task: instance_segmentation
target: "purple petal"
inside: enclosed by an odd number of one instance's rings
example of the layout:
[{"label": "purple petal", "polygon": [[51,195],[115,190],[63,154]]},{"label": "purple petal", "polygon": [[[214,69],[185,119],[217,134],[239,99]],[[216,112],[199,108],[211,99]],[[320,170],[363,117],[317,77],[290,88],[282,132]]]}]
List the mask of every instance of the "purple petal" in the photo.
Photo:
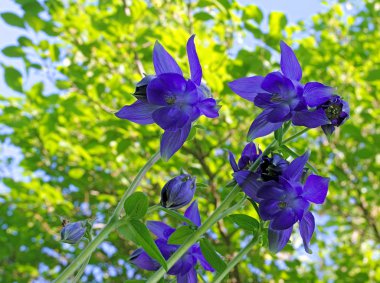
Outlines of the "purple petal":
[{"label": "purple petal", "polygon": [[276,103],[272,102],[273,94],[267,93],[258,93],[254,100],[255,107],[256,106],[261,108],[265,108],[272,107],[278,103]]},{"label": "purple petal", "polygon": [[127,106],[125,106],[115,113],[115,116],[121,119],[126,119],[133,122],[144,125],[146,124],[150,124],[154,123],[154,121],[152,117],[152,113],[160,107],[155,105],[154,105],[138,100],[136,102],[131,105]]},{"label": "purple petal", "polygon": [[238,79],[233,81],[228,84],[232,91],[234,92],[243,98],[252,102],[253,102],[255,98],[258,93],[265,93],[265,92],[261,87],[264,78],[261,76],[254,76],[252,77],[247,77]]},{"label": "purple petal", "polygon": [[188,123],[182,128],[175,131],[165,131],[161,139],[161,144],[160,148],[161,156],[164,160],[169,160],[173,154],[179,150],[182,146],[186,140],[190,132],[191,128],[191,123]]},{"label": "purple petal", "polygon": [[235,172],[239,171],[239,169],[236,162],[235,158],[232,152],[230,151],[228,151],[229,156],[227,157],[229,157],[229,161],[231,166],[234,171]]},{"label": "purple petal", "polygon": [[310,175],[307,179],[305,183],[303,191],[304,191],[302,196],[306,199],[317,204],[321,204],[325,201],[328,190],[329,179],[316,175]]},{"label": "purple petal", "polygon": [[168,240],[169,236],[176,230],[163,222],[155,221],[147,221],[146,225],[149,230],[160,239]]},{"label": "purple petal", "polygon": [[282,71],[284,75],[293,80],[300,81],[302,77],[302,70],[300,65],[293,51],[285,42],[281,41],[280,45],[281,49],[281,61],[280,63],[281,67],[281,71]]},{"label": "purple petal", "polygon": [[267,117],[269,112],[268,110],[264,110],[261,114],[258,115],[251,125],[251,126],[248,133],[248,139],[252,140],[256,138],[265,136],[273,132],[282,126],[282,122],[276,123],[274,123],[268,122]]},{"label": "purple petal", "polygon": [[193,222],[194,224],[195,225],[199,227],[201,224],[201,220],[198,208],[198,204],[196,200],[185,210],[184,216]]},{"label": "purple petal", "polygon": [[257,202],[261,200],[257,197],[257,193],[260,188],[262,184],[262,182],[258,180],[258,175],[250,171],[246,170],[242,170],[242,171],[235,172],[233,176],[238,184],[242,189],[245,194],[252,199]]},{"label": "purple petal", "polygon": [[280,201],[285,199],[287,195],[287,192],[280,184],[276,182],[271,180],[271,181],[264,182],[262,186],[260,188],[257,193],[257,197],[264,199],[273,200],[278,200]]},{"label": "purple petal", "polygon": [[198,282],[197,277],[197,273],[195,269],[193,268],[191,268],[187,273],[183,274],[181,274],[177,275],[177,283],[196,283]]},{"label": "purple petal", "polygon": [[317,82],[310,82],[306,84],[304,88],[303,95],[305,99],[308,106],[313,107],[318,106],[326,102],[330,99],[333,94],[334,90],[333,88],[322,84]]},{"label": "purple petal", "polygon": [[285,104],[279,104],[273,108],[271,108],[272,110],[268,113],[267,118],[268,122],[274,123],[283,122],[289,119],[291,116],[289,105]]},{"label": "purple petal", "polygon": [[198,97],[197,90],[195,84],[190,81],[186,81],[181,75],[172,73],[166,73],[158,76],[150,82],[147,88],[147,98],[149,103],[163,106],[167,106],[168,104],[167,100],[169,99],[174,100],[174,103],[181,101],[188,103],[193,103],[197,101]]},{"label": "purple petal", "polygon": [[282,250],[288,242],[290,238],[293,228],[294,227],[291,227],[285,230],[274,230],[270,228],[269,227],[268,232],[269,248],[272,252],[276,253]]},{"label": "purple petal", "polygon": [[216,103],[215,99],[211,98],[207,98],[198,103],[198,107],[202,113],[203,114],[207,117],[211,118],[215,118],[219,116],[218,109],[219,111],[219,108]]},{"label": "purple petal", "polygon": [[305,152],[303,155],[298,157],[291,162],[288,167],[284,170],[283,175],[284,178],[291,181],[299,181],[303,173],[303,170],[308,159],[310,154],[310,152]]},{"label": "purple petal", "polygon": [[271,222],[271,228],[275,230],[285,230],[291,227],[296,223],[298,219],[296,214],[293,209],[289,208],[286,208],[276,215],[274,219]]},{"label": "purple petal", "polygon": [[140,268],[145,270],[154,271],[159,269],[160,268],[160,264],[154,260],[142,249],[137,249],[137,250],[133,252],[129,259],[130,262]]},{"label": "purple petal", "polygon": [[194,247],[193,251],[193,255],[198,259],[202,267],[207,271],[213,272],[215,271],[213,267],[208,263],[203,254],[199,246],[192,246]]},{"label": "purple petal", "polygon": [[265,200],[260,202],[259,211],[261,218],[265,221],[273,219],[276,215],[277,214],[281,212],[281,208],[279,206],[280,201],[278,200],[268,199],[270,200]]},{"label": "purple petal", "polygon": [[196,50],[194,42],[194,39],[195,35],[192,35],[189,39],[187,43],[187,52],[190,69],[191,74],[191,78],[194,83],[199,86],[201,82],[202,76],[202,70]]},{"label": "purple petal", "polygon": [[266,91],[270,93],[277,94],[286,94],[295,93],[296,91],[294,86],[291,80],[282,75],[280,72],[272,72],[267,75],[264,79],[261,86]]},{"label": "purple petal", "polygon": [[311,254],[312,252],[309,246],[311,238],[315,229],[315,221],[314,217],[312,213],[308,211],[300,222],[299,224],[300,232],[301,236],[303,240],[304,248],[306,252]]},{"label": "purple petal", "polygon": [[154,111],[152,115],[153,119],[162,129],[170,131],[174,131],[181,128],[185,126],[185,125],[189,120],[189,115],[178,107],[174,106],[166,106],[168,107],[163,107]]},{"label": "purple petal", "polygon": [[316,109],[318,110],[310,111],[306,110],[302,111],[298,111],[294,113],[292,119],[292,123],[297,126],[304,126],[310,128],[314,128],[318,127],[322,125],[329,124],[330,122],[325,113],[322,109]]},{"label": "purple petal", "polygon": [[307,201],[302,197],[297,197],[299,198],[294,199],[290,205],[291,205],[298,218],[299,222],[302,219],[305,213],[309,207],[309,202]]},{"label": "purple petal", "polygon": [[158,41],[156,41],[153,52],[153,62],[156,74],[157,75],[159,75],[165,73],[176,73],[182,76],[182,72],[180,68],[176,62],[173,58],[164,48]]}]

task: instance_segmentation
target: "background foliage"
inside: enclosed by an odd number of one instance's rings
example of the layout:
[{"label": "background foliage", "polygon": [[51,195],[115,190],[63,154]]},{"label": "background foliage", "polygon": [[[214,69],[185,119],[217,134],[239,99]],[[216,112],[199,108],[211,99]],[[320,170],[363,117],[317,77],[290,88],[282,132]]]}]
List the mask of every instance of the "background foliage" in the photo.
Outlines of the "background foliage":
[{"label": "background foliage", "polygon": [[[179,173],[182,168],[197,177],[198,186],[197,195],[203,217],[213,211],[227,191],[221,187],[232,178],[227,158],[226,148],[238,155],[245,144],[247,130],[258,111],[229,90],[226,83],[232,79],[254,74],[262,74],[279,68],[279,41],[283,39],[294,47],[304,71],[304,81],[318,80],[338,88],[338,93],[348,100],[352,109],[352,118],[328,142],[320,130],[310,131],[290,145],[299,153],[312,149],[311,160],[321,173],[332,178],[327,202],[319,211],[319,227],[313,241],[313,255],[304,254],[299,236],[292,236],[293,244],[277,255],[270,254],[266,248],[256,248],[230,275],[229,282],[380,282],[380,201],[379,197],[380,137],[380,30],[379,3],[372,1],[330,3],[326,12],[317,14],[307,21],[288,26],[286,15],[273,11],[267,19],[256,5],[242,5],[233,0],[168,1],[118,0],[100,1],[15,0],[23,10],[22,16],[7,12],[0,14],[6,24],[28,31],[28,36],[19,37],[18,42],[3,49],[2,53],[8,57],[22,59],[23,68],[2,64],[5,82],[18,94],[0,97],[0,140],[3,146],[9,142],[20,149],[22,176],[13,177],[4,173],[14,160],[2,157],[0,176],[4,187],[0,196],[0,277],[2,282],[51,281],[80,250],[59,242],[60,216],[75,220],[96,218],[95,228],[101,228],[130,180],[159,146],[160,129],[156,126],[141,126],[115,118],[111,112],[133,101],[134,85],[144,73],[153,74],[152,49],[156,38],[163,44],[186,70],[185,42],[192,33],[196,33],[196,43],[206,81],[222,106],[220,119],[202,119],[193,140],[189,142],[168,162],[158,161],[139,188],[149,195],[150,204],[158,203],[160,189],[169,178]],[[114,232],[93,256],[83,278],[87,282],[123,282],[127,279],[144,278],[148,273],[133,268],[126,260],[135,246]],[[217,251],[228,260],[241,249],[249,235],[226,219],[214,227],[210,236]],[[240,211],[257,217],[248,202]],[[42,80],[30,82],[25,84],[32,73]],[[258,139],[263,149],[271,138]],[[148,219],[163,219],[163,215],[153,214]],[[207,282],[213,276],[199,271]],[[248,49],[242,45],[242,41],[251,43]],[[179,224],[169,217],[166,221]]]}]

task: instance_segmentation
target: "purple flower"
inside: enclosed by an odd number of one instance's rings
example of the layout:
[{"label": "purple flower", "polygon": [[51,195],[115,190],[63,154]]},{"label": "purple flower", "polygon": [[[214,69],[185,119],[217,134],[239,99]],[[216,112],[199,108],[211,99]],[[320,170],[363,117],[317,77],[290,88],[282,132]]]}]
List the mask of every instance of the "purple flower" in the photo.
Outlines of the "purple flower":
[{"label": "purple flower", "polygon": [[153,60],[156,76],[147,76],[136,85],[135,97],[139,99],[132,105],[125,106],[115,114],[119,118],[126,119],[139,124],[149,124],[156,123],[165,131],[161,140],[161,155],[166,161],[177,151],[178,151],[186,140],[190,132],[192,123],[202,115],[212,118],[218,117],[218,107],[215,100],[211,98],[207,87],[201,84],[202,74],[202,69],[196,51],[194,43],[194,35],[192,35],[187,42],[187,52],[191,75],[191,79],[185,79],[181,70],[176,62],[160,43],[156,42],[153,52]]},{"label": "purple flower", "polygon": [[196,188],[195,178],[193,178],[187,174],[182,174],[172,179],[166,183],[161,192],[161,205],[166,208],[174,209],[178,209],[190,203],[194,195]]},{"label": "purple flower", "polygon": [[235,173],[236,172],[243,170],[248,168],[247,167],[258,159],[262,153],[260,149],[256,149],[255,143],[251,142],[245,146],[245,147],[242,152],[241,156],[237,164],[235,158],[231,151],[229,151],[229,161],[231,166]]},{"label": "purple flower", "polygon": [[270,221],[268,233],[269,243],[269,247],[273,252],[277,252],[283,249],[290,237],[294,223],[299,222],[301,236],[303,240],[305,251],[310,252],[309,243],[315,228],[314,216],[308,210],[311,202],[318,204],[322,204],[325,200],[327,194],[329,179],[315,175],[311,175],[306,179],[305,184],[301,184],[301,178],[303,174],[303,170],[308,158],[308,152],[297,158],[288,166],[280,177],[278,182],[272,180],[264,183],[257,192],[257,197],[260,199],[259,204],[259,212],[262,219]]},{"label": "purple flower", "polygon": [[[204,257],[198,244],[194,244],[168,271],[168,274],[177,276],[177,283],[193,283],[198,282],[197,278],[196,267],[198,261],[205,270],[213,272],[214,270]],[[168,240],[171,234],[175,232],[175,229],[159,221],[148,221],[147,226],[153,234],[157,235],[156,243],[164,258],[167,260],[180,246],[176,245],[168,244]],[[160,266],[158,262],[149,257],[147,253],[140,248],[131,254],[130,261],[140,268],[147,270],[158,270]],[[185,212],[185,217],[192,221],[195,226],[200,226],[201,224],[197,201],[194,201],[187,209]]]},{"label": "purple flower", "polygon": [[65,225],[61,231],[61,241],[65,243],[72,244],[77,244],[83,237],[86,231],[86,222],[84,221],[78,221],[80,222],[76,222],[70,223]]},{"label": "purple flower", "polygon": [[275,72],[269,73],[266,77],[258,76],[237,79],[229,84],[230,88],[241,97],[252,102],[263,110],[253,122],[248,133],[248,138],[253,139],[267,135],[281,127],[284,122],[291,120],[294,125],[305,126],[311,128],[322,126],[330,123],[329,119],[323,109],[315,108],[309,108],[308,98],[313,97],[316,92],[318,97],[331,96],[333,89],[318,82],[311,82],[303,86],[300,81],[302,77],[302,69],[292,49],[285,43],[281,41],[281,72]]}]

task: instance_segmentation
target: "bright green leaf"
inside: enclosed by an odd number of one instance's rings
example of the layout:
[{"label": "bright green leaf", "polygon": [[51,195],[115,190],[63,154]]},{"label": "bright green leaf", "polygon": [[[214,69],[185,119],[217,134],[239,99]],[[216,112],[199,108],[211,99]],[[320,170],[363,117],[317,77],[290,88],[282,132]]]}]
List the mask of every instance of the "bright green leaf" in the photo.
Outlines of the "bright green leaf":
[{"label": "bright green leaf", "polygon": [[146,213],[148,209],[148,199],[146,195],[144,193],[140,192],[136,192],[127,198],[127,199],[124,204],[124,209],[127,217],[138,219],[143,218]]},{"label": "bright green leaf", "polygon": [[247,215],[243,214],[232,214],[227,217],[241,228],[248,231],[257,231],[259,227],[259,223],[258,220]]},{"label": "bright green leaf", "polygon": [[217,253],[212,245],[207,239],[204,238],[200,240],[200,247],[203,254],[208,263],[210,263],[213,268],[218,272],[222,272],[226,267],[226,264]]},{"label": "bright green leaf", "polygon": [[176,230],[169,238],[168,243],[170,244],[179,245],[183,244],[194,231],[190,227],[186,225],[187,226],[182,226],[177,229]]},{"label": "bright green leaf", "polygon": [[6,13],[2,13],[1,16],[6,23],[12,26],[20,27],[21,28],[25,28],[24,21],[24,19],[13,13],[7,12]]},{"label": "bright green leaf", "polygon": [[3,49],[2,48],[2,52],[5,56],[10,57],[23,57],[25,54],[23,50],[20,47],[16,46],[8,46]]},{"label": "bright green leaf", "polygon": [[23,85],[22,87],[23,82],[21,73],[16,69],[12,67],[5,67],[4,70],[4,77],[5,81],[9,87],[16,91],[21,92],[23,92]]}]

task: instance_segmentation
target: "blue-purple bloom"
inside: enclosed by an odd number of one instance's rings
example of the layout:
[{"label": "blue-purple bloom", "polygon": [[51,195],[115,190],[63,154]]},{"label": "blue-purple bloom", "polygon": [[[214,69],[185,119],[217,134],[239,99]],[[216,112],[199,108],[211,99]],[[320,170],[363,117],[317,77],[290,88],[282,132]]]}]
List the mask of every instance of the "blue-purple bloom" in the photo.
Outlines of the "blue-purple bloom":
[{"label": "blue-purple bloom", "polygon": [[72,244],[76,244],[82,239],[85,234],[86,230],[86,221],[79,221],[77,222],[69,223],[65,225],[61,231],[61,241],[65,243]]},{"label": "blue-purple bloom", "polygon": [[[167,273],[171,275],[176,275],[178,283],[194,283],[198,282],[197,278],[196,267],[198,261],[205,270],[213,272],[214,270],[211,265],[207,262],[202,253],[199,245],[195,244],[182,256],[180,260],[175,263],[168,271]],[[148,221],[147,226],[153,234],[157,235],[156,243],[164,258],[167,260],[180,246],[176,245],[168,244],[168,240],[171,234],[175,232],[175,229],[164,223],[157,221]],[[160,264],[154,260],[142,249],[139,249],[131,254],[130,261],[140,268],[151,271],[158,270],[160,266]],[[184,216],[190,220],[196,226],[200,226],[201,224],[197,201],[195,201],[186,209]]]},{"label": "blue-purple bloom", "polygon": [[218,107],[215,100],[211,97],[207,87],[201,84],[202,76],[202,70],[195,47],[194,40],[194,35],[192,35],[187,42],[187,52],[191,76],[190,80],[185,79],[180,68],[174,59],[164,48],[159,42],[156,42],[153,52],[153,60],[156,76],[148,76],[138,83],[136,87],[135,97],[139,99],[134,104],[124,107],[115,114],[119,118],[126,119],[139,124],[149,124],[156,123],[165,131],[161,139],[161,156],[167,161],[175,152],[179,150],[186,140],[191,130],[192,123],[202,115],[212,118],[218,117]]},{"label": "blue-purple bloom", "polygon": [[325,125],[335,125],[321,105],[329,100],[333,96],[334,89],[317,82],[310,82],[303,86],[300,81],[302,77],[302,69],[292,49],[281,40],[281,72],[273,72],[264,77],[260,76],[241,78],[229,83],[230,88],[241,97],[252,102],[263,110],[253,122],[248,133],[248,138],[253,139],[268,135],[281,127],[284,122],[291,120],[294,125],[313,128]]},{"label": "blue-purple bloom", "polygon": [[304,245],[305,251],[311,253],[309,246],[310,240],[315,228],[314,215],[308,210],[311,202],[318,204],[322,204],[325,200],[327,194],[329,179],[316,175],[312,175],[308,176],[304,184],[301,183],[301,178],[304,172],[304,168],[308,158],[308,152],[297,158],[289,164],[278,181],[271,180],[262,184],[257,193],[257,197],[259,200],[259,212],[262,219],[270,221],[268,233],[270,251],[277,252],[283,249],[289,239],[293,229],[293,225],[299,221],[300,232]]},{"label": "blue-purple bloom", "polygon": [[195,178],[193,178],[188,174],[183,174],[174,178],[167,182],[161,191],[161,205],[166,208],[174,209],[178,209],[185,206],[190,203],[194,196],[196,188]]}]

